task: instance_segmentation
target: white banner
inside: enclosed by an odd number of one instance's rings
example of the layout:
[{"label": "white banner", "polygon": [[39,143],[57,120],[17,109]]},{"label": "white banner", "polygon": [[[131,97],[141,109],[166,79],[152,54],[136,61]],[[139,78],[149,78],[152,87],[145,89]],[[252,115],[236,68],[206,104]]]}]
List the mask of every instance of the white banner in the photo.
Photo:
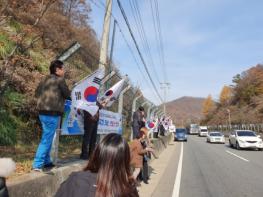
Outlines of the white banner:
[{"label": "white banner", "polygon": [[[84,133],[84,126],[83,113],[81,109],[78,113],[76,109],[77,108],[72,107],[71,105],[71,101],[67,100],[65,104],[65,108],[63,117],[62,122],[62,130],[61,135],[83,135]],[[122,118],[121,114],[108,111],[104,110],[100,110],[99,113],[99,117],[98,134],[102,134],[115,133],[122,134]]]},{"label": "white banner", "polygon": [[102,134],[115,133],[122,134],[122,115],[118,113],[116,113],[109,111],[104,110],[100,110],[99,122],[98,129],[98,134]]}]

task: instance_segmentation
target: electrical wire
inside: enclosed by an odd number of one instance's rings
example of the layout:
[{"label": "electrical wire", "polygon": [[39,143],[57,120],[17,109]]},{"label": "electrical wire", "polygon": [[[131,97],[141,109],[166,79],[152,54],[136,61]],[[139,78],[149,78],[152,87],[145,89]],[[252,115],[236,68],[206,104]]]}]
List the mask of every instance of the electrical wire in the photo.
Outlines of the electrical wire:
[{"label": "electrical wire", "polygon": [[138,53],[141,60],[146,71],[147,75],[150,80],[152,85],[158,96],[161,102],[163,101],[157,89],[149,72],[149,70],[147,66],[140,50],[136,40],[130,26],[128,19],[124,10],[119,0],[117,0],[118,5],[121,11],[123,17],[125,21],[131,36],[133,40]]}]

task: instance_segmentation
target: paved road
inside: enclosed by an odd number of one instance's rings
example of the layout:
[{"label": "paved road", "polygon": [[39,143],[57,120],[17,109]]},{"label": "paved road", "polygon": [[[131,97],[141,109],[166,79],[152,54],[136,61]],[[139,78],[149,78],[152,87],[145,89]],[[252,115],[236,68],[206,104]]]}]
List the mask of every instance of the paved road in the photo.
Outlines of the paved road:
[{"label": "paved road", "polygon": [[183,145],[183,155],[181,172],[179,196],[182,197],[245,197],[263,197],[263,151],[257,151],[243,150],[239,151],[229,147],[228,144],[212,144],[206,143],[206,138],[201,138],[197,136],[189,136],[187,143],[176,142],[176,147],[172,151],[173,158],[168,162],[156,188],[151,196],[170,197],[178,197],[178,195],[172,195],[176,193],[175,185],[175,181],[177,173],[178,162],[180,157],[180,153]]},{"label": "paved road", "polygon": [[263,152],[259,151],[255,151],[243,150],[239,151],[231,148],[227,145],[206,143],[206,138],[201,138],[197,136],[189,136],[188,142],[184,144],[182,172],[180,188],[180,197],[193,197],[191,196],[200,197],[263,197]]}]

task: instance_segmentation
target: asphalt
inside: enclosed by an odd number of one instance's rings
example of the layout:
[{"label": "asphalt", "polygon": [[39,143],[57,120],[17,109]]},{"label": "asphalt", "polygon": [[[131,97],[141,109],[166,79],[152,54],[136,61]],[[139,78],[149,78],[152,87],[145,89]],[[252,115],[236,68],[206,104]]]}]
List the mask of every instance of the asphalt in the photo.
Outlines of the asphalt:
[{"label": "asphalt", "polygon": [[188,197],[192,196],[199,197],[263,197],[263,152],[259,151],[243,150],[239,151],[229,147],[228,143],[224,144],[214,144],[206,143],[206,138],[201,138],[197,136],[189,136],[188,143],[184,145],[184,155],[180,191],[180,197]]},{"label": "asphalt", "polygon": [[[148,185],[142,183],[142,185],[139,189],[139,193],[141,197],[179,197],[175,194],[177,189],[180,197],[257,197],[263,197],[263,151],[241,150],[237,150],[229,147],[228,143],[224,144],[213,144],[207,143],[205,137],[192,136],[188,136],[188,142],[171,142],[167,149],[160,155],[158,159],[151,163],[151,178]],[[180,154],[183,144],[183,155],[181,172],[181,176],[176,177],[178,170],[177,171]],[[176,178],[179,179],[179,188],[174,187]]]}]

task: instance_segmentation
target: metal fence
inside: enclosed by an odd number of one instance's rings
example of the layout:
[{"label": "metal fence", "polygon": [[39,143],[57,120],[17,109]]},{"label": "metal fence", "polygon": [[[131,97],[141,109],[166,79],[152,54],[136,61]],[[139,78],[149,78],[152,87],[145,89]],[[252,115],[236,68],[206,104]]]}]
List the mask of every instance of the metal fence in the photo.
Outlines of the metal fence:
[{"label": "metal fence", "polygon": [[226,125],[209,125],[208,127],[209,131],[215,130],[225,132],[229,132],[235,130],[251,130],[259,133],[263,133],[263,123],[259,123],[261,124],[242,124]]}]

